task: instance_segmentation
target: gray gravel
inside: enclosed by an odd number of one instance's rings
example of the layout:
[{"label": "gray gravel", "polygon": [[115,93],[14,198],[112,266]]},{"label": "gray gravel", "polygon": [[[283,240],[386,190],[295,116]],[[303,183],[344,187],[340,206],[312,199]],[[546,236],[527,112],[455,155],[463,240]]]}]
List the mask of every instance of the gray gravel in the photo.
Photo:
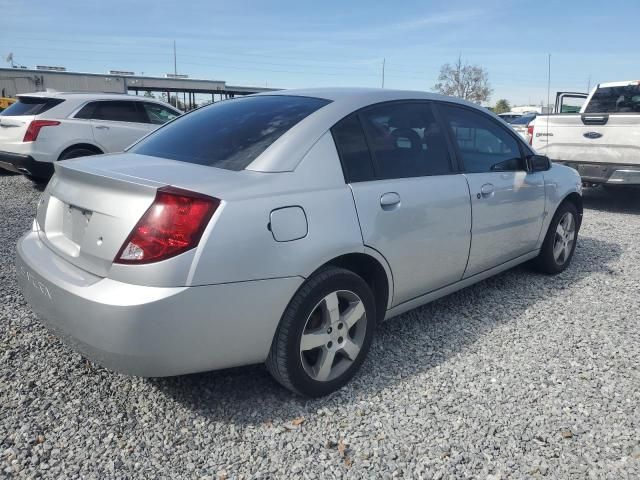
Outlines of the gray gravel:
[{"label": "gray gravel", "polygon": [[18,292],[12,260],[15,241],[29,227],[39,193],[26,178],[0,175],[0,475],[19,478],[381,478],[640,478],[640,319],[640,193],[587,191],[584,225],[572,268],[557,277],[545,277],[520,267],[382,325],[364,369],[349,386],[325,399],[303,401],[278,386],[261,366],[165,379],[144,380],[116,374],[85,361],[42,328]]}]

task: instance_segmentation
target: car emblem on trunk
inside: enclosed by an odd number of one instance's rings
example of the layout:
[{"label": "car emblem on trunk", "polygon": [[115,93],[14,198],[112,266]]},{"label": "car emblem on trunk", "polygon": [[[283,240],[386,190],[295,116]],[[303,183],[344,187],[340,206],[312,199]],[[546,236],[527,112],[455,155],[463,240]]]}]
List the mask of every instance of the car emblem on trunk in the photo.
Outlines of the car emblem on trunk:
[{"label": "car emblem on trunk", "polygon": [[592,132],[587,132],[582,135],[586,138],[592,139],[596,139],[599,138],[603,136],[601,133],[590,131]]}]

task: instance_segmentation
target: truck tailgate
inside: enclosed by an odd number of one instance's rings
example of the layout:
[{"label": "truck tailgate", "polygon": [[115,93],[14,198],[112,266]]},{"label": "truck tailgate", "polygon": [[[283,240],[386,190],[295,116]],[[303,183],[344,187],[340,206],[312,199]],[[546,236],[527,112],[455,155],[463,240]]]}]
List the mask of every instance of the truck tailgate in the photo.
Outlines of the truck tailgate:
[{"label": "truck tailgate", "polygon": [[640,165],[640,114],[618,114],[602,115],[598,114],[568,115],[538,116],[535,121],[532,146],[541,154],[548,156],[552,161],[562,161],[586,163],[608,163],[620,165]]}]

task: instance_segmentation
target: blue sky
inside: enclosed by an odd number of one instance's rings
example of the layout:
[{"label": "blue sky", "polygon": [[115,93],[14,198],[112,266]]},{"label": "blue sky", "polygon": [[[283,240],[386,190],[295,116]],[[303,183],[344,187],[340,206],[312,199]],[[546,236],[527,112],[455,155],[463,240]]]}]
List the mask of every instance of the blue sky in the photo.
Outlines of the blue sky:
[{"label": "blue sky", "polygon": [[486,67],[494,91],[491,102],[504,97],[516,104],[537,103],[546,98],[547,54],[552,53],[551,90],[586,90],[590,76],[592,83],[640,78],[640,55],[638,29],[640,1],[619,1],[467,0],[431,1],[262,1],[237,0],[220,2],[203,0],[179,2],[157,1],[58,1],[0,0],[3,24],[0,28],[0,56],[13,52],[16,63],[32,66],[37,64],[62,65],[73,71],[102,72],[114,69],[159,76],[173,71],[173,39],[177,42],[178,71],[192,77],[218,79],[234,85],[254,85],[291,88],[313,86],[380,86],[382,58],[386,58],[386,88],[432,90],[442,63],[455,61],[460,53],[465,61]]}]

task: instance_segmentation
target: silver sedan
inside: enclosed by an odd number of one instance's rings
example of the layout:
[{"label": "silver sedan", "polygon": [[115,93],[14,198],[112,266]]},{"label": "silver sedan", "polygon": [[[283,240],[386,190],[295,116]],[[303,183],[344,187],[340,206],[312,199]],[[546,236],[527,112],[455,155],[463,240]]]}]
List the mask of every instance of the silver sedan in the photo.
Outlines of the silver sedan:
[{"label": "silver sedan", "polygon": [[25,297],[47,326],[72,346],[100,364],[125,373],[144,376],[175,375],[263,362],[282,385],[305,396],[322,396],[344,385],[363,363],[378,323],[529,260],[545,273],[561,273],[571,262],[582,217],[581,183],[576,172],[538,155],[495,115],[459,99],[425,93],[371,89],[316,89],[276,92],[221,102],[198,109],[169,123],[122,153],[56,162],[55,173],[40,200],[32,229],[17,243],[17,271]]}]

